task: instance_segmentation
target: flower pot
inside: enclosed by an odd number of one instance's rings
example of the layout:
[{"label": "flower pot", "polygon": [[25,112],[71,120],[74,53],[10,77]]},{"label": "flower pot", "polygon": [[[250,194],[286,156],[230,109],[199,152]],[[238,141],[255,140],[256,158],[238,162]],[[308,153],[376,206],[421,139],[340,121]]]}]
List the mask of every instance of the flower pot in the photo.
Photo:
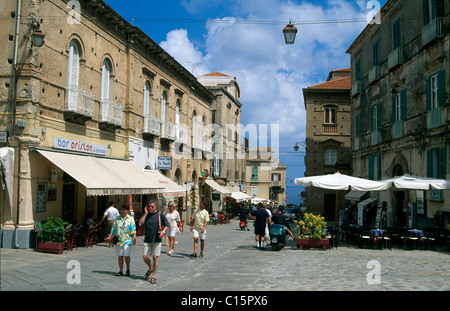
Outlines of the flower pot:
[{"label": "flower pot", "polygon": [[58,254],[62,254],[63,253],[64,245],[63,243],[50,242],[46,242],[38,241],[38,251],[41,252],[49,252]]},{"label": "flower pot", "polygon": [[315,239],[304,239],[298,238],[297,241],[297,246],[301,251],[304,247],[307,248],[321,248],[324,250],[328,249],[329,247],[329,239],[323,238],[319,240]]}]

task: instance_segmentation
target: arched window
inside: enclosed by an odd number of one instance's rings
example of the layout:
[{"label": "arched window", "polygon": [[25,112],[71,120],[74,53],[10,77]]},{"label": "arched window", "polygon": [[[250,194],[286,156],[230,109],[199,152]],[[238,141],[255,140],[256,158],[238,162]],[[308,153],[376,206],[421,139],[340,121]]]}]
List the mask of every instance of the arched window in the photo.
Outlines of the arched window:
[{"label": "arched window", "polygon": [[150,128],[151,105],[151,85],[149,81],[146,81],[144,89],[144,131],[147,132]]},{"label": "arched window", "polygon": [[167,94],[164,90],[161,97],[161,118],[162,130],[161,134],[164,134],[165,132],[166,122],[168,117],[167,114]]},{"label": "arched window", "polygon": [[178,98],[176,102],[175,113],[175,119],[176,135],[176,139],[179,139],[180,137],[179,133],[180,129],[180,101]]},{"label": "arched window", "polygon": [[193,112],[192,121],[192,147],[195,147],[196,138],[197,134],[198,136],[196,123],[197,121],[196,119],[197,117],[195,109]]},{"label": "arched window", "polygon": [[324,108],[325,113],[324,118],[324,123],[327,124],[336,124],[336,107],[328,106]]},{"label": "arched window", "polygon": [[106,59],[103,61],[102,68],[102,85],[101,91],[102,117],[108,117],[109,115],[108,110],[110,102],[109,103],[111,91],[110,79],[111,75],[111,65],[110,60]]},{"label": "arched window", "polygon": [[68,72],[68,106],[69,110],[76,110],[77,106],[78,90],[79,76],[80,54],[80,50],[79,45],[75,39],[70,42],[69,49]]}]

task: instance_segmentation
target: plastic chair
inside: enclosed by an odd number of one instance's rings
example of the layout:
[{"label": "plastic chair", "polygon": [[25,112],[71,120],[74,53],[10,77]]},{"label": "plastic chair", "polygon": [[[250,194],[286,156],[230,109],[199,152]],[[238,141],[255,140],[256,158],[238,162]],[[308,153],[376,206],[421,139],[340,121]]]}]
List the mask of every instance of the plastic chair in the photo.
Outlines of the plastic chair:
[{"label": "plastic chair", "polygon": [[66,231],[65,235],[66,235],[66,246],[68,250],[73,250],[73,246],[77,248],[77,238],[75,234],[74,233],[74,229],[72,224],[70,224],[66,227],[65,231]]}]

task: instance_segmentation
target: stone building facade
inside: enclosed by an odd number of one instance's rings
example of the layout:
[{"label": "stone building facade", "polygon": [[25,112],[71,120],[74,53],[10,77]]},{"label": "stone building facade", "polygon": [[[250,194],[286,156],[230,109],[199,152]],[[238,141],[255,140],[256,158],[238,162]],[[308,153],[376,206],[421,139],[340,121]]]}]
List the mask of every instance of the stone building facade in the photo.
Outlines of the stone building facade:
[{"label": "stone building facade", "polygon": [[[449,32],[450,2],[442,0],[389,0],[381,9],[373,24],[369,24],[356,39],[347,51],[351,56],[352,80],[352,145],[352,163],[353,175],[378,180],[402,175],[407,173],[419,176],[450,179],[450,164],[449,71],[450,36]],[[450,219],[450,191],[418,191],[390,190],[372,194],[387,205],[387,225],[422,227],[444,226]]]},{"label": "stone building facade", "polygon": [[[305,177],[328,174],[332,174],[338,171],[344,174],[351,174],[350,165],[351,160],[350,147],[350,131],[351,127],[350,106],[350,68],[331,70],[326,82],[311,86],[303,89],[306,114],[306,136]],[[306,187],[307,198],[304,203],[308,211],[325,216],[325,220],[331,221],[335,220],[336,191],[312,187]],[[338,206],[345,206],[344,195],[338,195]]]},{"label": "stone building facade", "polygon": [[[106,190],[100,195],[101,188],[89,193],[87,182],[78,180],[42,154],[50,151],[64,161],[64,153],[79,159],[86,154],[100,161],[127,160],[140,169],[157,169],[186,190],[186,198],[179,201],[181,214],[188,219],[190,210],[187,206],[198,204],[198,186],[204,170],[210,168],[211,145],[204,127],[212,122],[211,105],[217,97],[209,91],[187,70],[137,27],[131,25],[104,2],[100,0],[70,1],[19,1],[2,2],[2,16],[9,16],[0,20],[1,31],[5,40],[0,56],[4,60],[0,65],[0,131],[2,138],[0,148],[14,151],[13,185],[10,192],[1,191],[1,222],[4,248],[11,246],[14,235],[19,247],[28,247],[33,241],[34,220],[43,221],[48,216],[57,216],[74,223],[83,223],[89,213],[98,220],[111,200],[119,204],[136,204],[140,207],[158,194],[138,187],[134,189]],[[77,170],[89,173],[90,168],[80,164]],[[45,35],[43,45],[31,41]],[[105,167],[102,175],[107,176],[112,167]],[[92,172],[91,180],[99,180],[100,176]]]}]

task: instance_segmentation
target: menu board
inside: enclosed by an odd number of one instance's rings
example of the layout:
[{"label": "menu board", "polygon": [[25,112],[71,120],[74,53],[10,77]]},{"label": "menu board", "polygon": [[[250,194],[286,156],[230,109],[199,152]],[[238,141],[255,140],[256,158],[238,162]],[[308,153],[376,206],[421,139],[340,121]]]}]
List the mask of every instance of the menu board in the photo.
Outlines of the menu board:
[{"label": "menu board", "polygon": [[46,211],[47,195],[47,184],[45,183],[37,183],[36,192],[36,212],[41,212]]}]

